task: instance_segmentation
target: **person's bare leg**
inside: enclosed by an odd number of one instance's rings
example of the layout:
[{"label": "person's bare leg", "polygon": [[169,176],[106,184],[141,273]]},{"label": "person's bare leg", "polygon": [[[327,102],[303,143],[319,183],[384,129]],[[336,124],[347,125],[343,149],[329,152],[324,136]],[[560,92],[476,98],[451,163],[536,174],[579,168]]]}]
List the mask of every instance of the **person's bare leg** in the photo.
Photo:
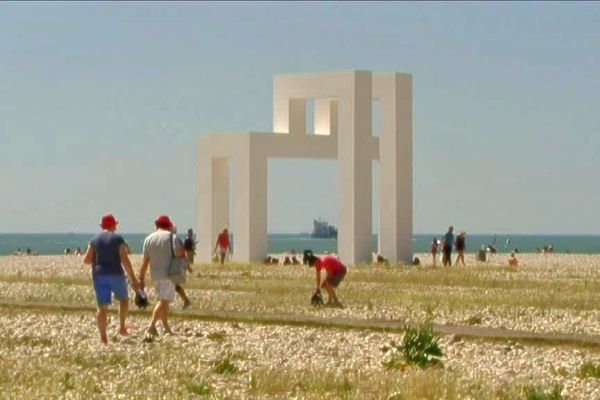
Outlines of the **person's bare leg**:
[{"label": "person's bare leg", "polygon": [[342,308],[344,307],[337,297],[335,292],[335,288],[331,287],[326,281],[322,286],[327,291],[328,295],[328,300],[326,304],[326,305],[339,307]]},{"label": "person's bare leg", "polygon": [[176,285],[175,288],[176,291],[178,295],[179,295],[183,302],[183,307],[182,307],[184,310],[190,307],[191,306],[191,302],[187,296],[183,287],[179,285]]},{"label": "person's bare leg", "polygon": [[432,253],[432,258],[433,264],[432,264],[434,268],[436,265],[436,255],[433,255]]},{"label": "person's bare leg", "polygon": [[224,265],[226,253],[225,252],[221,252],[220,255],[221,263],[222,267]]},{"label": "person's bare leg", "polygon": [[149,328],[148,331],[151,335],[155,335],[157,334],[156,327],[156,323],[160,320],[162,320],[163,307],[162,305],[163,301],[161,299],[156,305],[153,311],[151,323]]},{"label": "person's bare leg", "polygon": [[97,311],[97,324],[99,331],[100,336],[100,340],[103,344],[107,344],[108,340],[106,332],[107,322],[107,305],[99,305]]},{"label": "person's bare leg", "polygon": [[128,314],[128,300],[123,300],[119,302],[119,333],[121,336],[125,336],[128,334],[127,330],[126,325],[125,325]]},{"label": "person's bare leg", "polygon": [[164,331],[167,333],[172,334],[172,330],[170,328],[168,322],[168,312],[169,302],[163,300],[159,301],[164,304],[162,305],[163,309],[161,317],[161,321],[163,326]]}]

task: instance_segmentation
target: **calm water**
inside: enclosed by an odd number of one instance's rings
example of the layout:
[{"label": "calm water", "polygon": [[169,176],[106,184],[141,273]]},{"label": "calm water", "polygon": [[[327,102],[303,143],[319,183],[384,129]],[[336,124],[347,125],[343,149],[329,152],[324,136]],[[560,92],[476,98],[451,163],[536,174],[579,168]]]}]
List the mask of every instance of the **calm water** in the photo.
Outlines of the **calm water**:
[{"label": "calm water", "polygon": [[[583,254],[600,254],[600,235],[497,235],[495,242],[498,252],[509,252],[516,248],[521,252],[534,252],[538,248],[552,244],[557,252],[567,252]],[[23,251],[28,247],[39,254],[46,255],[62,254],[67,247],[73,250],[79,247],[84,251],[94,234],[68,233],[66,234],[0,234],[0,255],[7,255],[19,248]],[[298,251],[305,249],[311,249],[315,252],[336,252],[337,246],[337,239],[313,239],[305,234],[270,234],[268,238],[268,253],[281,253],[294,249]],[[482,245],[493,241],[494,235],[467,235],[467,252],[473,252]],[[434,234],[416,234],[413,239],[413,246],[414,252],[428,252],[430,243]],[[123,234],[124,239],[129,243],[133,253],[141,253],[143,240],[147,234]],[[376,252],[376,238],[374,235],[372,245],[373,251]],[[442,235],[435,235],[439,240]],[[511,240],[507,246],[507,239]]]}]

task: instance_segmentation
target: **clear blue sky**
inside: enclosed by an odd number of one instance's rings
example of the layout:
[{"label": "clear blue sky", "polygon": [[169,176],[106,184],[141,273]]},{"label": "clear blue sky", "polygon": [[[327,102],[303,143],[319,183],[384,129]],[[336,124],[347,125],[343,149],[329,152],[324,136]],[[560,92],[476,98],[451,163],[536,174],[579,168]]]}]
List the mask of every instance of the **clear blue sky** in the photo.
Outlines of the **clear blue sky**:
[{"label": "clear blue sky", "polygon": [[[410,72],[414,79],[414,228],[417,233],[442,232],[449,223],[473,233],[600,233],[600,3],[311,3],[135,3],[0,3],[0,232],[95,232],[102,213],[115,212],[125,232],[148,232],[156,215],[167,212],[182,228],[195,225],[195,146],[198,134],[222,131],[271,130],[273,74],[346,69]],[[313,217],[322,216],[336,223],[336,162],[270,161],[269,224],[270,232],[308,232]],[[333,191],[331,196],[313,198],[303,189],[309,180],[319,192]]]}]

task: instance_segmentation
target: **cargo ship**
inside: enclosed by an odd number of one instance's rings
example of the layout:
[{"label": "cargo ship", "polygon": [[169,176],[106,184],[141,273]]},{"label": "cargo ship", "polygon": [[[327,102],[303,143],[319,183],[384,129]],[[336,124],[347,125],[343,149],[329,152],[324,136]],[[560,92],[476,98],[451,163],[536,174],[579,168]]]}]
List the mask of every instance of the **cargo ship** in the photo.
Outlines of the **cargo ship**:
[{"label": "cargo ship", "polygon": [[311,233],[311,238],[337,238],[338,231],[335,227],[331,225],[326,221],[320,218],[317,220],[313,220],[313,230]]}]

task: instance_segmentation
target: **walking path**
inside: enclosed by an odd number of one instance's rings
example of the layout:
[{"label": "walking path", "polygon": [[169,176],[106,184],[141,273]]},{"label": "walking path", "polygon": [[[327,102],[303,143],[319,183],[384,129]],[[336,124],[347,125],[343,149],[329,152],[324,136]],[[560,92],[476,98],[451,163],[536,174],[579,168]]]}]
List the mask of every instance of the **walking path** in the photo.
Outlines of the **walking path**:
[{"label": "walking path", "polygon": [[[299,326],[317,326],[329,328],[371,330],[393,332],[403,332],[405,324],[415,325],[407,321],[342,318],[328,318],[320,316],[277,314],[264,314],[228,311],[192,310],[185,311],[173,310],[172,315],[177,318],[194,319],[208,321],[252,323]],[[466,338],[481,338],[497,340],[509,340],[550,344],[564,344],[582,346],[600,346],[600,336],[576,334],[548,333],[539,333],[491,327],[444,324],[433,324],[433,331],[442,335],[453,335],[455,339]],[[0,308],[74,312],[95,312],[95,307],[64,304],[50,304],[34,302],[20,302],[0,301]],[[137,315],[148,315],[151,310],[130,310],[130,314]]]}]

